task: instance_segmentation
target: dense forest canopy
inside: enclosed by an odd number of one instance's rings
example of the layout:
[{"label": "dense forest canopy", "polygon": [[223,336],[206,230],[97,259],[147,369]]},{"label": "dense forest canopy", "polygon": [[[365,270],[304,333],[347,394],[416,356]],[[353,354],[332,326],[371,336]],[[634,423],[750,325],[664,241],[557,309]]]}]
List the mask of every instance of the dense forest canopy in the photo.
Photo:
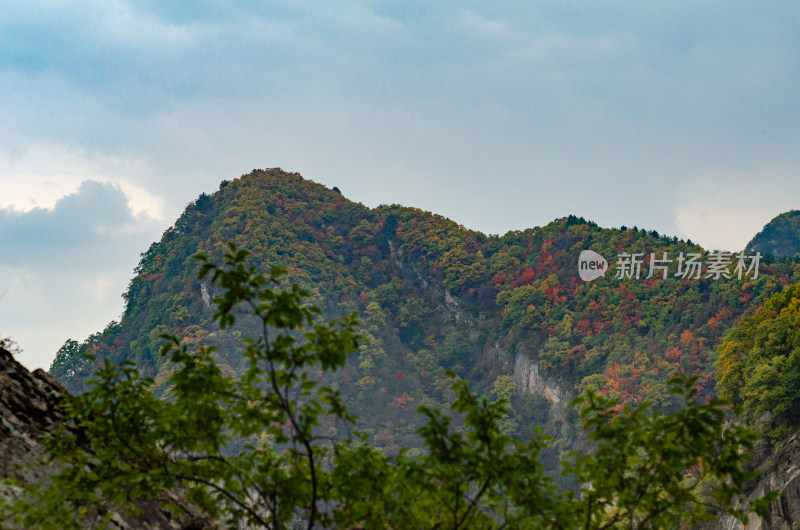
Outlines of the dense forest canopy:
[{"label": "dense forest canopy", "polygon": [[[249,253],[230,244],[222,266],[199,253],[200,275],[222,291],[214,299],[213,321],[226,330],[247,314],[261,323],[260,336],[241,337],[247,367],[241,374],[226,374],[215,359],[215,346],[197,346],[167,333],[161,354],[175,369],[168,380],[168,395],[162,400],[151,392],[156,381],[143,376],[130,360],[114,365],[106,356],[88,391],[78,396],[60,395],[60,409],[65,417],[45,439],[52,480],[28,482],[0,480],[0,524],[11,521],[14,527],[111,527],[117,510],[139,515],[141,500],[154,500],[175,514],[194,518],[181,527],[283,528],[583,528],[588,529],[688,527],[726,515],[747,525],[751,510],[764,519],[777,491],[753,500],[741,498],[742,486],[755,475],[748,469],[757,432],[726,420],[727,404],[720,400],[698,401],[697,378],[681,376],[669,380],[670,391],[682,401],[675,411],[664,413],[647,405],[623,406],[588,389],[574,402],[585,438],[593,445],[586,454],[571,450],[560,456],[562,483],[575,483],[575,488],[560,488],[540,458],[553,439],[537,433],[523,441],[507,435],[509,385],[495,383],[496,400],[476,394],[465,381],[448,372],[454,397],[448,411],[424,406],[416,408],[423,422],[417,432],[424,448],[388,454],[360,432],[336,388],[321,383],[325,375],[335,373],[362,344],[356,313],[327,324],[314,321],[320,310],[308,304],[309,292],[280,280],[287,272],[276,266],[265,274],[247,260]],[[179,491],[192,505],[179,505],[164,493]],[[336,424],[347,426],[341,436],[330,436]]]},{"label": "dense forest canopy", "polygon": [[[200,251],[220,261],[228,240],[252,252],[250,262],[266,269],[276,265],[288,270],[287,281],[304,286],[327,320],[358,312],[365,343],[341,372],[319,376],[339,389],[375,444],[390,452],[417,445],[417,405],[446,406],[453,398],[445,372],[450,369],[486,396],[509,398],[514,406],[503,422],[506,433],[526,437],[539,424],[569,445],[575,442],[576,419],[565,405],[584,388],[632,405],[646,400],[667,409],[675,404],[666,382],[678,372],[697,376],[701,397],[714,394],[716,350],[726,332],[744,315],[754,313],[768,298],[800,279],[800,264],[795,259],[763,259],[757,273],[734,274],[737,256],[731,256],[730,278],[708,276],[709,255],[693,243],[639,228],[608,229],[572,215],[546,225],[497,236],[470,230],[436,214],[394,204],[371,209],[346,199],[341,193],[279,169],[257,170],[232,181],[223,181],[217,193],[201,195],[142,257],[125,295],[124,316],[81,344],[70,340],[60,351],[50,370],[69,390],[80,393],[105,356],[113,361],[132,360],[162,389],[175,368],[158,355],[162,332],[174,333],[186,343],[218,345],[217,361],[228,374],[244,370],[239,336],[253,333],[255,324],[242,319],[235,330],[220,330],[208,301],[217,294],[213,285],[197,280],[198,263],[190,257]],[[608,259],[610,271],[587,283],[578,277],[577,257],[588,248]],[[707,258],[699,278],[676,276],[677,258],[694,254]],[[619,278],[613,269],[620,255],[642,255],[641,275]],[[673,260],[669,273],[647,276],[651,254]],[[84,352],[96,355],[94,364],[83,357]]]},{"label": "dense forest canopy", "polygon": [[784,427],[796,428],[800,423],[800,293],[798,285],[794,285],[770,299],[759,313],[746,318],[727,335],[720,347],[718,362],[719,394],[734,403],[743,405],[749,418],[754,421],[762,419],[779,428]]}]

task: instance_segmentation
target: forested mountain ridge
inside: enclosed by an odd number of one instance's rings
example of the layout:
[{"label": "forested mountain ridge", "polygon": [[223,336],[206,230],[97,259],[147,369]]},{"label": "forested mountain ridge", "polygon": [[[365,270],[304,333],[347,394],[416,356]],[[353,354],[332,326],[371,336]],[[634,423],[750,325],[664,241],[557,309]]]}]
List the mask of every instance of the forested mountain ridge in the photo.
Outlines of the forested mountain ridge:
[{"label": "forested mountain ridge", "polygon": [[[414,411],[420,403],[441,406],[452,398],[444,371],[452,370],[487,395],[510,398],[514,407],[503,428],[524,437],[538,424],[571,441],[575,423],[563,405],[578,391],[586,387],[631,403],[646,400],[668,407],[673,403],[665,382],[677,370],[697,374],[703,393],[713,395],[715,349],[728,329],[790,283],[800,281],[800,265],[793,260],[760,263],[759,274],[713,278],[704,267],[700,279],[676,277],[674,261],[665,280],[659,273],[646,280],[649,253],[675,260],[680,256],[704,252],[695,244],[635,228],[606,229],[571,215],[544,226],[495,236],[467,229],[443,217],[416,209],[394,205],[370,209],[297,174],[274,169],[254,171],[191,203],[173,226],[143,255],[125,295],[126,305],[122,319],[82,343],[68,342],[59,352],[50,370],[70,391],[80,392],[103,358],[135,360],[144,371],[162,385],[174,368],[158,356],[162,332],[175,333],[189,343],[218,344],[218,360],[234,373],[242,368],[239,336],[255,330],[244,320],[236,332],[221,332],[211,320],[210,298],[216,294],[211,286],[197,280],[198,263],[191,256],[200,251],[219,261],[229,240],[252,252],[252,262],[266,268],[277,265],[288,270],[288,280],[306,287],[328,319],[355,312],[361,314],[362,333],[369,341],[341,373],[323,376],[340,389],[376,444],[391,452],[401,446],[414,447],[418,419]],[[587,248],[605,257],[612,267],[604,276],[588,283],[578,278],[578,255]],[[644,254],[641,277],[617,278],[613,269],[619,255]],[[94,365],[81,356],[88,352],[97,355]]]},{"label": "forested mountain ridge", "polygon": [[[760,528],[770,529],[797,528],[800,524],[800,445],[798,441],[798,429],[800,425],[800,292],[796,283],[768,300],[758,313],[744,318],[725,337],[720,347],[717,363],[718,391],[720,396],[742,407],[744,420],[758,430],[763,436],[753,451],[753,466],[761,471],[761,476],[743,489],[744,497],[752,499],[772,489],[781,493],[780,501],[770,505],[771,523],[761,523]],[[735,521],[726,519],[721,526],[725,528],[735,527]]]},{"label": "forested mountain ridge", "polygon": [[800,210],[791,210],[775,217],[749,242],[746,248],[748,252],[759,251],[764,254],[770,254],[777,258],[794,256],[800,254]]}]

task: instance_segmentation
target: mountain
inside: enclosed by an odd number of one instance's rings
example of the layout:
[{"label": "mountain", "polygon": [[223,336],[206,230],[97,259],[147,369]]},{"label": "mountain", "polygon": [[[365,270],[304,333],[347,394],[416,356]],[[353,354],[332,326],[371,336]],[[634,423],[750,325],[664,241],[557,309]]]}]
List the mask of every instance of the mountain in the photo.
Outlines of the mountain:
[{"label": "mountain", "polygon": [[763,254],[772,254],[775,258],[792,257],[800,254],[800,210],[791,210],[775,217],[747,244],[746,251],[752,253],[757,251]]},{"label": "mountain", "polygon": [[745,318],[727,334],[720,347],[717,363],[719,395],[743,408],[743,419],[764,435],[755,448],[753,467],[761,471],[761,477],[744,487],[744,495],[752,499],[770,490],[780,491],[780,501],[771,505],[771,523],[760,522],[758,528],[777,529],[800,527],[800,444],[797,439],[800,428],[800,284],[795,284],[768,300],[756,314]]},{"label": "mountain", "polygon": [[[391,453],[402,447],[417,447],[418,405],[444,406],[452,397],[446,371],[451,370],[489,397],[508,395],[514,407],[503,427],[510,433],[527,437],[540,425],[568,446],[577,443],[578,420],[567,404],[581,389],[590,388],[628,403],[646,400],[667,409],[675,404],[665,382],[678,370],[696,374],[702,396],[714,395],[716,349],[727,330],[789,284],[800,280],[800,265],[790,260],[755,263],[745,256],[712,256],[690,242],[637,228],[607,229],[575,216],[558,219],[544,226],[488,236],[429,212],[394,204],[372,208],[347,200],[341,193],[279,169],[257,170],[232,181],[223,181],[215,194],[201,194],[143,255],[126,292],[123,318],[81,343],[69,340],[58,353],[50,371],[69,391],[81,392],[104,358],[134,360],[161,390],[173,369],[159,354],[161,332],[175,333],[188,343],[217,345],[217,360],[229,374],[243,370],[240,337],[256,334],[255,323],[242,318],[236,331],[221,331],[212,321],[211,298],[218,294],[210,284],[197,280],[198,262],[191,257],[201,251],[220,263],[228,240],[252,252],[251,263],[266,269],[276,265],[288,270],[288,280],[307,288],[327,320],[356,311],[361,315],[361,332],[368,341],[342,372],[319,375],[341,391],[373,443]],[[591,250],[610,264],[607,273],[589,282],[581,280],[578,262],[583,250]],[[675,276],[700,261],[704,265],[699,278]],[[655,275],[647,279],[651,252]],[[643,263],[637,277],[632,256]],[[82,357],[85,352],[96,355],[93,362]]]},{"label": "mountain", "polygon": [[[41,437],[50,435],[64,424],[60,400],[66,391],[50,375],[39,369],[31,373],[15,361],[11,353],[0,346],[0,452],[3,456],[0,465],[0,501],[12,499],[19,494],[19,489],[12,487],[3,487],[2,481],[10,479],[23,483],[43,483],[58,471],[54,464],[36,465],[47,455]],[[213,528],[211,522],[196,509],[173,492],[164,492],[165,497],[192,515],[178,516],[151,500],[143,500],[136,503],[141,513],[134,515],[112,509],[113,527],[123,529],[148,528],[152,529]],[[20,528],[1,518],[0,528]]]}]

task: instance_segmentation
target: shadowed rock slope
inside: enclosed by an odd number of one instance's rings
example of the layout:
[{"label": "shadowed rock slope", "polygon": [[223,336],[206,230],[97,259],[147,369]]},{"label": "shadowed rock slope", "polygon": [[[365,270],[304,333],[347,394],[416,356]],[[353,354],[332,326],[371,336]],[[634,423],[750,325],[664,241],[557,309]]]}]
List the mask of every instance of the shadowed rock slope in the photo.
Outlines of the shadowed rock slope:
[{"label": "shadowed rock slope", "polygon": [[[0,348],[0,480],[7,479],[27,483],[43,483],[57,471],[55,465],[37,466],[46,454],[41,438],[50,434],[63,423],[63,416],[59,406],[60,398],[67,392],[54,378],[42,370],[37,370],[32,373],[19,364],[7,350]],[[178,517],[151,501],[138,503],[141,513],[138,517],[122,513],[115,513],[110,524],[112,528],[131,529],[137,528],[160,529],[212,528],[197,510],[172,492],[165,492],[166,496],[186,509],[189,514],[185,517]],[[17,489],[0,485],[0,498],[9,498],[18,493]],[[9,528],[9,522],[0,520],[0,528]]]}]

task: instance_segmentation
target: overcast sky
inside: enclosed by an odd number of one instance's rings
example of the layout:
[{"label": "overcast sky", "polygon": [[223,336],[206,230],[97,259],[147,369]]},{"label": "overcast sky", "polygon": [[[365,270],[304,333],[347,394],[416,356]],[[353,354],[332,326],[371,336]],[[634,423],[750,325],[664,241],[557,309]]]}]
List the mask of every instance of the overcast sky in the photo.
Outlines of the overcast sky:
[{"label": "overcast sky", "polygon": [[82,340],[121,315],[123,293],[140,255],[196,196],[255,168],[282,167],[329,186],[338,186],[348,198],[367,204],[398,203],[438,212],[468,227],[490,233],[533,227],[574,212],[605,226],[635,225],[693,239],[708,247],[739,250],[772,216],[800,205],[800,2],[463,2],[191,2],[156,0],[9,0],[0,12],[0,334],[16,338],[24,351],[20,361],[30,367],[47,367],[66,338]]}]

